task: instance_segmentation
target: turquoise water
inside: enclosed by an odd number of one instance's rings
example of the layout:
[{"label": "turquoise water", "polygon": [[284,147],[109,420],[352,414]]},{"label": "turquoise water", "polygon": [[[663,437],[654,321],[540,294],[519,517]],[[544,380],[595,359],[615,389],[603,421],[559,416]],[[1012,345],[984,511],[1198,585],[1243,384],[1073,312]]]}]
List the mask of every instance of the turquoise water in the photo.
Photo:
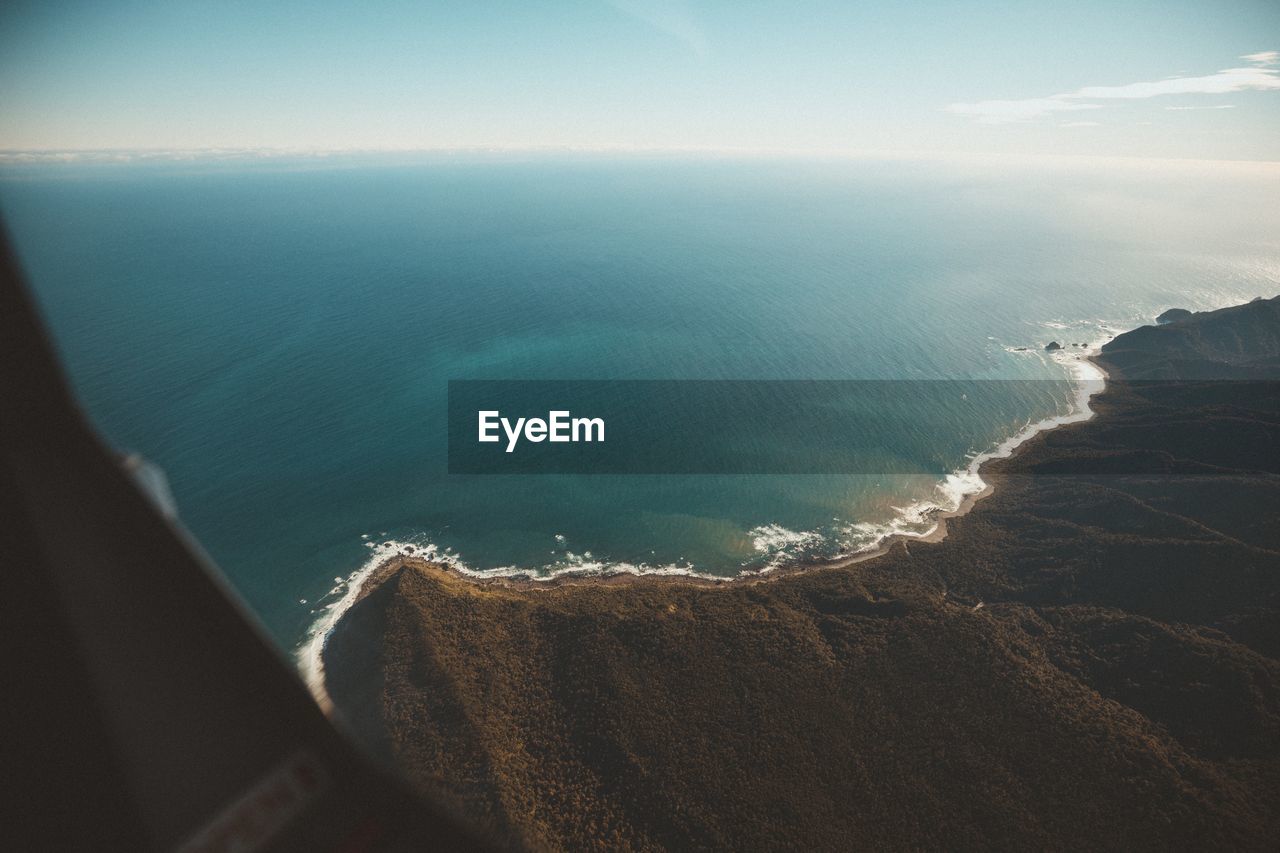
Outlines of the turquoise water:
[{"label": "turquoise water", "polygon": [[935,478],[879,475],[731,476],[447,476],[443,393],[449,379],[1048,379],[1034,395],[1013,382],[1000,406],[920,414],[938,454],[956,466],[1042,417],[1064,414],[1071,406],[1068,365],[1042,353],[1047,340],[1096,343],[1173,305],[1205,309],[1280,291],[1276,176],[1248,169],[1009,168],[905,163],[813,163],[544,158],[520,161],[316,162],[6,166],[0,179],[0,205],[74,382],[93,420],[115,446],[140,452],[166,471],[182,518],[287,648],[296,644],[378,542],[445,548],[471,570],[673,569],[724,575],[862,548],[907,508],[952,500]]}]

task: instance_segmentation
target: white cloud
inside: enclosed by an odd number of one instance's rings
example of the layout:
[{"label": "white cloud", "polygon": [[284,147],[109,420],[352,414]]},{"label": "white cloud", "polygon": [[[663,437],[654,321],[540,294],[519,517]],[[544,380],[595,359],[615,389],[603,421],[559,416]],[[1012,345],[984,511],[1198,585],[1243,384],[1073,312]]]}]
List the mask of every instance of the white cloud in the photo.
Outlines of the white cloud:
[{"label": "white cloud", "polygon": [[1098,122],[1090,121],[1076,121],[1072,122],[1059,123],[1059,127],[1097,127],[1102,125]]},{"label": "white cloud", "polygon": [[1266,51],[1246,55],[1239,57],[1249,62],[1257,65],[1268,66],[1280,64],[1280,51]]},{"label": "white cloud", "polygon": [[1173,111],[1189,111],[1212,110],[1232,109],[1236,106],[1232,104],[1222,104],[1218,105],[1198,106],[1166,106],[1164,110]]},{"label": "white cloud", "polygon": [[1094,86],[1082,88],[1064,97],[1091,99],[1142,99],[1167,95],[1202,94],[1225,94],[1250,90],[1280,90],[1280,70],[1260,67],[1224,69],[1213,75],[1194,77],[1179,77],[1151,82],[1142,82],[1119,86]]},{"label": "white cloud", "polygon": [[[1172,77],[1157,81],[1140,82],[1117,86],[1087,86],[1074,91],[1043,97],[1015,100],[992,100],[969,103],[953,103],[944,108],[946,112],[969,117],[981,123],[998,124],[1025,122],[1041,118],[1058,112],[1099,108],[1103,105],[1091,102],[1114,100],[1135,100],[1174,95],[1218,95],[1249,91],[1280,91],[1280,66],[1280,52],[1269,51],[1242,56],[1251,66],[1225,69],[1215,74],[1195,77]],[[1229,108],[1233,105],[1223,105],[1218,108]]]}]

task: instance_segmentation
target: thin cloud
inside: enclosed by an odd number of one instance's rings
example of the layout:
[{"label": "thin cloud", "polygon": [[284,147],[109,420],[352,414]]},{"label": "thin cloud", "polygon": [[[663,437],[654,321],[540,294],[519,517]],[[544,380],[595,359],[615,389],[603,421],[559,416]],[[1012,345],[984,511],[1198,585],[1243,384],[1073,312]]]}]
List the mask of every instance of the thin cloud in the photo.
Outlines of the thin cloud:
[{"label": "thin cloud", "polygon": [[1081,127],[1097,127],[1102,125],[1098,122],[1092,121],[1076,121],[1072,122],[1059,123],[1060,127],[1076,128]]},{"label": "thin cloud", "polygon": [[1223,104],[1219,105],[1197,106],[1166,106],[1164,110],[1173,111],[1190,111],[1213,110],[1231,109],[1235,108],[1235,104]]},{"label": "thin cloud", "polygon": [[1075,103],[1058,96],[1047,98],[1012,100],[994,100],[971,103],[954,103],[944,108],[946,112],[974,118],[980,123],[999,124],[1023,122],[1043,117],[1056,112],[1098,109],[1101,105],[1084,103]]},{"label": "thin cloud", "polygon": [[1195,77],[1172,77],[1157,81],[1141,82],[1118,86],[1090,86],[1046,97],[1016,100],[993,100],[970,103],[955,103],[943,108],[947,112],[972,118],[981,123],[1000,124],[1032,121],[1062,111],[1101,108],[1092,101],[1135,100],[1174,95],[1218,95],[1249,91],[1280,90],[1280,59],[1280,52],[1269,51],[1242,56],[1249,66],[1221,70],[1215,74]]},{"label": "thin cloud", "polygon": [[1225,94],[1251,90],[1280,90],[1280,69],[1253,66],[1248,67],[1225,69],[1213,75],[1194,77],[1180,77],[1151,82],[1142,82],[1119,86],[1099,86],[1085,87],[1063,97],[1091,99],[1142,99],[1167,95],[1210,94]]},{"label": "thin cloud", "polygon": [[708,44],[701,29],[683,0],[607,0],[612,7],[625,14],[645,23],[685,44],[701,59],[705,59],[709,54]]}]

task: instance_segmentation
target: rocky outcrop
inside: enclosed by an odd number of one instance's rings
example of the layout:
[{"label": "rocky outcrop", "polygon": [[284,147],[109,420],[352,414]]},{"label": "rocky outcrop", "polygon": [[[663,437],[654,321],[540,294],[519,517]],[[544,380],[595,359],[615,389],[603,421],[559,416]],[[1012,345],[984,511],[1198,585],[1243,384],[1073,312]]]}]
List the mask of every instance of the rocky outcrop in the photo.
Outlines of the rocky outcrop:
[{"label": "rocky outcrop", "polygon": [[1162,325],[1186,319],[1193,316],[1192,312],[1186,309],[1178,308],[1171,308],[1157,316],[1156,321],[1158,325]]},{"label": "rocky outcrop", "polygon": [[1117,337],[1103,347],[1101,357],[1112,371],[1129,379],[1273,379],[1280,375],[1280,300],[1279,296],[1215,311],[1197,313],[1193,317],[1162,326],[1144,326]]}]

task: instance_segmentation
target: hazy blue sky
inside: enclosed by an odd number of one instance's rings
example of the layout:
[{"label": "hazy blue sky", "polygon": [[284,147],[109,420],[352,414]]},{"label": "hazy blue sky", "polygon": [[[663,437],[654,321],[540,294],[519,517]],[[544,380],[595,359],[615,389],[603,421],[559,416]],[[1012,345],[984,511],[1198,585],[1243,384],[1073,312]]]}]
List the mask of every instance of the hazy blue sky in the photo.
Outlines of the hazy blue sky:
[{"label": "hazy blue sky", "polygon": [[1035,153],[1280,160],[1280,16],[1278,0],[1053,0],[934,0],[867,2],[848,0],[540,0],[438,2],[178,0],[62,3],[7,0],[0,12],[0,149],[276,147],[315,149],[574,146],[854,152],[864,150]]}]

